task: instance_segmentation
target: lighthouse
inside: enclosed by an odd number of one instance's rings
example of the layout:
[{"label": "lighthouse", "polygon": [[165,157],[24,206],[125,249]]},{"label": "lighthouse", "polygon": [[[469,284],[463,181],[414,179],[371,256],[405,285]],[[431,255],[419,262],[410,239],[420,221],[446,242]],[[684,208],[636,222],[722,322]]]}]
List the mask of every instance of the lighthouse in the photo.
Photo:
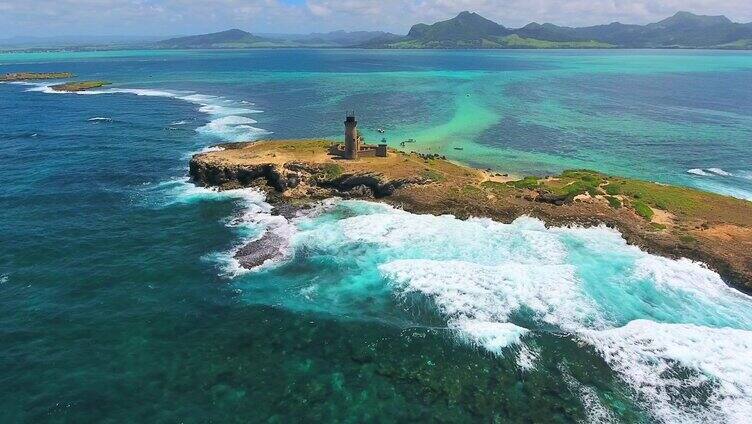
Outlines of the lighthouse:
[{"label": "lighthouse", "polygon": [[345,158],[350,159],[358,159],[360,148],[360,140],[356,129],[357,123],[354,112],[348,112],[344,123],[345,125]]}]

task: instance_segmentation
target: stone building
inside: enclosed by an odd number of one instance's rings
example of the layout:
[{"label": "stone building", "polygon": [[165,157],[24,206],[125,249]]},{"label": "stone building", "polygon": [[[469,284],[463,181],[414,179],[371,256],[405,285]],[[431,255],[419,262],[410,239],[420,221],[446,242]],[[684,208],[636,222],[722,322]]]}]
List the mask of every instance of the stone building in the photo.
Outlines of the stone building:
[{"label": "stone building", "polygon": [[386,157],[388,153],[387,145],[384,138],[380,144],[374,145],[365,144],[362,137],[357,129],[357,122],[354,112],[348,112],[344,123],[345,127],[344,144],[333,145],[330,151],[331,154],[345,159],[356,160],[362,157]]}]

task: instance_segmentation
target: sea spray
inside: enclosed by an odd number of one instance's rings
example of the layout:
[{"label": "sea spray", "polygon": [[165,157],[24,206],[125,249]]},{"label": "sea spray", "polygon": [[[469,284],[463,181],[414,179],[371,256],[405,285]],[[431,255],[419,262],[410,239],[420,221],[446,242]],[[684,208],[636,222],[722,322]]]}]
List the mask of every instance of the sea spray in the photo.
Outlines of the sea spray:
[{"label": "sea spray", "polygon": [[[627,244],[617,231],[603,227],[585,228],[546,228],[541,221],[523,217],[508,225],[485,219],[460,220],[450,216],[414,215],[385,205],[358,201],[331,200],[314,214],[297,218],[291,247],[302,254],[291,263],[266,272],[274,288],[239,278],[234,284],[256,302],[261,301],[294,309],[326,311],[340,316],[385,317],[395,314],[390,298],[405,306],[406,319],[433,326],[430,315],[414,312],[416,296],[423,296],[444,320],[446,328],[462,341],[501,356],[516,355],[520,370],[533,370],[539,351],[525,342],[537,333],[569,334],[592,347],[635,392],[635,399],[657,419],[669,422],[701,421],[719,410],[728,422],[737,422],[749,406],[752,365],[740,360],[752,347],[752,299],[726,286],[717,274],[696,262],[656,257]],[[343,275],[320,276],[307,287],[286,278],[288,268],[334,263]],[[665,396],[677,390],[688,399],[698,383],[708,392],[707,403],[683,404]],[[593,389],[577,385],[584,403],[597,401]],[[699,352],[687,357],[680,356],[685,349]],[[726,354],[716,354],[717,349],[726,350]]]}]

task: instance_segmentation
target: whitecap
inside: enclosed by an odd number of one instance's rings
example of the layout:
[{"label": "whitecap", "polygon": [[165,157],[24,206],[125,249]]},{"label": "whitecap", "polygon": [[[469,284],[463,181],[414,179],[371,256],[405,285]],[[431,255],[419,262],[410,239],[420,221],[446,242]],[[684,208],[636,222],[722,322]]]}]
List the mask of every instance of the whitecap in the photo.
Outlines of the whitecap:
[{"label": "whitecap", "polygon": [[272,232],[284,241],[279,247],[279,256],[252,270],[256,271],[269,268],[286,260],[294,253],[290,241],[297,231],[296,227],[283,216],[272,214],[273,206],[266,202],[266,195],[260,190],[253,188],[247,188],[221,191],[211,188],[200,187],[190,182],[188,177],[162,182],[145,189],[147,199],[157,199],[150,204],[154,207],[163,208],[183,204],[191,204],[203,202],[236,200],[239,204],[241,212],[227,221],[226,225],[236,232],[238,240],[228,251],[216,252],[206,255],[203,259],[218,264],[221,275],[232,278],[251,271],[243,267],[235,257],[238,250],[248,243],[261,238],[267,231]]},{"label": "whitecap", "polygon": [[90,122],[112,122],[113,119],[108,117],[94,117],[87,120]]},{"label": "whitecap", "polygon": [[247,117],[231,115],[215,119],[203,126],[196,129],[198,133],[206,135],[230,142],[249,141],[255,140],[265,135],[271,134],[269,131],[253,126],[257,121]]},{"label": "whitecap", "polygon": [[710,176],[713,175],[707,172],[702,169],[697,168],[693,168],[686,171],[687,173],[700,176]]},{"label": "whitecap", "polygon": [[726,171],[720,168],[707,168],[706,171],[716,175],[723,176],[733,176],[733,174]]},{"label": "whitecap", "polygon": [[[128,88],[112,88],[96,89],[77,92],[59,92],[52,89],[50,83],[33,83],[21,82],[32,87],[25,91],[36,91],[53,94],[93,95],[116,94],[129,94],[139,96],[172,98],[196,104],[200,112],[220,117],[195,130],[202,134],[225,141],[231,142],[256,140],[272,133],[266,130],[250,125],[258,122],[245,116],[244,115],[261,113],[262,111],[248,108],[252,103],[245,101],[235,101],[219,96],[201,94],[193,92],[160,90],[156,89]],[[185,125],[187,121],[178,121],[175,125]]]},{"label": "whitecap", "polygon": [[482,321],[465,318],[461,318],[449,322],[449,327],[457,331],[460,338],[472,344],[482,347],[491,352],[498,355],[502,354],[504,348],[511,345],[520,343],[523,336],[527,334],[529,330],[511,323],[505,322],[496,322]]},{"label": "whitecap", "polygon": [[[659,421],[675,423],[694,423],[711,422],[746,423],[752,414],[752,365],[748,359],[752,349],[752,332],[728,328],[712,328],[688,324],[667,324],[644,320],[635,320],[620,328],[601,331],[581,331],[582,337],[602,354],[607,363],[638,393]],[[701,408],[696,405],[702,401],[693,397],[702,395],[702,387],[709,391],[708,408]],[[692,372],[679,374],[682,367]]]}]

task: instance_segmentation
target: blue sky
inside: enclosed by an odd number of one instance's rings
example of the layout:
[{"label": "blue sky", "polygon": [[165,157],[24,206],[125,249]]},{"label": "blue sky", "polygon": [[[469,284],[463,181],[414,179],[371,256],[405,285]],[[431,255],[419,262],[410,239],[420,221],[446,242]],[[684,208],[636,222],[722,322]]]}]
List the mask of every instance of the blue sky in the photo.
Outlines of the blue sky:
[{"label": "blue sky", "polygon": [[577,26],[616,22],[643,24],[660,20],[682,9],[701,14],[723,14],[738,22],[752,22],[752,0],[458,0],[33,0],[0,0],[0,38],[19,36],[98,35],[172,35],[201,33],[236,28],[256,32],[297,33],[338,30],[385,30],[404,34],[416,22],[430,23],[452,17],[462,10],[475,11],[506,26],[515,27],[534,21]]}]

